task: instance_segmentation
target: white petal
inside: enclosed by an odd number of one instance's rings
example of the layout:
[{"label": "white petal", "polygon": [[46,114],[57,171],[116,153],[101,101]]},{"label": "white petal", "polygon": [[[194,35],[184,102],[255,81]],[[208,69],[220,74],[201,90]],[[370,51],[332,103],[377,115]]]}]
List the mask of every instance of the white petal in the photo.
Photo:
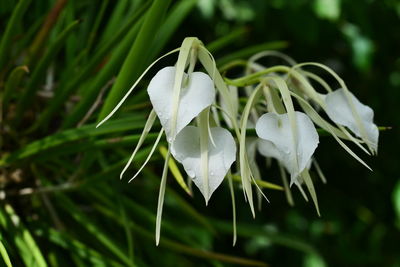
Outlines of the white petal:
[{"label": "white petal", "polygon": [[[167,140],[173,141],[176,135],[196,117],[200,112],[213,103],[215,96],[215,91],[213,82],[209,76],[202,72],[193,72],[190,76],[186,85],[181,89],[176,128],[175,135],[171,136],[171,119],[173,109],[172,104],[173,92],[175,73],[175,67],[165,67],[156,74],[150,82],[147,90],[152,104],[166,133]],[[187,74],[184,74],[184,78],[186,78]]]},{"label": "white petal", "polygon": [[[360,137],[362,137],[359,127],[358,127],[347,98],[344,89],[338,89],[326,95],[325,99],[326,107],[326,111],[330,119],[336,123],[347,127],[355,134]],[[379,132],[378,128],[373,122],[374,113],[371,108],[363,104],[350,92],[349,93],[352,101],[357,112],[358,113],[366,131],[366,137],[365,137],[370,144],[372,148],[376,151],[378,142]]]},{"label": "white petal", "polygon": [[319,138],[316,130],[312,122],[306,114],[299,112],[295,112],[297,128],[297,147],[295,145],[291,131],[291,127],[288,116],[287,114],[283,114],[267,113],[260,117],[256,125],[256,133],[261,139],[258,143],[260,153],[265,156],[275,158],[282,163],[291,175],[292,179],[291,180],[292,183],[296,181],[297,177],[307,166],[319,142]]},{"label": "white petal", "polygon": [[[208,154],[209,158],[209,198],[222,182],[229,169],[236,158],[236,144],[230,132],[220,127],[214,127],[210,129],[212,137],[216,146],[209,142],[209,150]],[[172,145],[171,152],[175,159],[179,162],[183,164],[185,170],[202,193],[204,196],[203,187],[203,180],[201,168],[200,135],[200,131],[198,127],[192,126],[187,126],[177,135],[175,140]]]}]

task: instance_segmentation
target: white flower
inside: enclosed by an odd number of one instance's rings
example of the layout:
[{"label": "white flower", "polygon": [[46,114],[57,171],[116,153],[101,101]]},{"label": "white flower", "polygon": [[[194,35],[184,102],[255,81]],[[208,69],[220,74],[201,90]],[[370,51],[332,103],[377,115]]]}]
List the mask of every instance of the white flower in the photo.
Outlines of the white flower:
[{"label": "white flower", "polygon": [[[210,134],[214,144],[211,142],[208,143],[208,171],[209,176],[208,193],[206,201],[210,199],[211,195],[222,182],[232,164],[236,158],[236,145],[234,139],[229,131],[220,127],[214,127],[210,129]],[[175,159],[179,162],[183,164],[185,170],[194,183],[205,197],[206,197],[203,173],[202,172],[200,136],[200,128],[193,126],[187,126],[177,135],[175,140],[172,145],[171,152]]]},{"label": "white flower", "polygon": [[202,72],[194,72],[189,75],[184,73],[183,78],[184,82],[179,97],[176,125],[176,129],[172,131],[171,126],[173,107],[173,93],[176,68],[174,67],[165,67],[159,71],[152,79],[147,89],[151,102],[156,113],[166,134],[168,142],[172,142],[177,134],[186,126],[202,111],[213,103],[215,98],[215,91],[212,79],[206,74]]},{"label": "white flower", "polygon": [[[222,128],[216,128],[206,129],[206,135],[211,135],[205,137],[208,141],[208,150],[206,147],[206,156],[208,159],[207,167],[202,165],[200,142],[200,127],[208,128],[208,121],[198,126],[201,127],[188,126],[189,123],[214,102],[215,96],[215,91],[213,82],[209,76],[202,72],[194,72],[189,75],[184,73],[183,78],[184,82],[180,92],[177,110],[176,127],[174,131],[171,124],[173,113],[173,94],[176,67],[165,67],[158,72],[151,80],[147,90],[152,104],[166,134],[168,142],[171,144],[171,153],[178,162],[182,163],[186,172],[192,179],[203,195],[207,203],[216,188],[220,185],[231,165],[235,161],[236,151],[236,147],[235,142],[230,132]],[[203,173],[204,168],[208,168],[207,173]]]},{"label": "white flower", "polygon": [[[344,89],[338,89],[323,96],[326,106],[326,111],[330,119],[336,123],[347,127],[356,135],[364,139],[369,147],[371,147],[373,151],[377,151],[379,132],[378,127],[373,122],[374,113],[371,108],[363,104],[349,91],[346,93]],[[352,111],[351,105],[354,105],[354,107],[356,114]],[[359,116],[359,124],[357,121]]]},{"label": "white flower", "polygon": [[[273,157],[280,161],[291,175],[291,184],[298,182],[298,177],[303,170],[307,167],[315,150],[318,146],[319,140],[318,134],[312,122],[306,114],[299,112],[295,112],[297,133],[293,134],[288,115],[287,113],[283,114],[267,113],[261,116],[257,122],[256,127],[256,134],[260,137],[258,149],[261,154],[268,157]],[[297,140],[294,139],[295,136]]]}]

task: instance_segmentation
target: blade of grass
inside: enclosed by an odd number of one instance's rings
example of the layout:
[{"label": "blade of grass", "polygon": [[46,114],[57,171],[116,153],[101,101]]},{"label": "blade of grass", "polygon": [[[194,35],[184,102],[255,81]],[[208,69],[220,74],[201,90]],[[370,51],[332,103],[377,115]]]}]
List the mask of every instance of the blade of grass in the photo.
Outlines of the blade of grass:
[{"label": "blade of grass", "polygon": [[198,1],[196,0],[181,0],[175,4],[165,20],[162,24],[159,30],[158,30],[156,39],[153,41],[152,48],[149,49],[150,57],[149,55],[149,60],[151,60],[157,56],[176,30],[181,24],[182,22],[195,6]]},{"label": "blade of grass", "polygon": [[23,16],[27,10],[31,0],[20,0],[14,10],[10,18],[2,36],[0,43],[0,79],[1,81],[4,74],[5,76],[5,71],[4,67],[10,54],[8,50],[12,41],[12,35],[16,33],[18,25],[21,21]]},{"label": "blade of grass", "polygon": [[244,27],[240,28],[238,28],[233,30],[233,31],[206,45],[206,47],[209,51],[214,53],[231,44],[241,38],[243,38],[243,35],[247,33],[248,29]]},{"label": "blade of grass", "polygon": [[102,21],[104,14],[109,3],[109,0],[103,0],[101,3],[101,5],[96,17],[93,27],[91,28],[87,43],[86,49],[85,50],[89,53],[91,50],[97,34],[98,34],[98,31],[100,24]]},{"label": "blade of grass", "polygon": [[[102,31],[102,35],[100,40],[100,44],[112,38],[115,34],[115,30],[119,28],[122,25],[126,24],[126,20],[133,14],[129,14],[129,12],[136,12],[137,8],[132,8],[132,1],[128,0],[121,0],[117,1],[112,1],[116,3],[112,11],[113,12],[108,12],[109,14],[108,16],[109,18]],[[146,4],[151,4],[151,1],[146,1],[145,0]],[[145,2],[140,4],[145,5]]]},{"label": "blade of grass", "polygon": [[[146,229],[148,230],[155,226],[156,222],[156,215],[145,207],[125,196],[122,196],[121,199],[126,208],[130,215],[130,219],[129,222],[135,222],[135,224],[139,224],[146,225]],[[94,207],[102,213],[105,212],[114,214],[111,217],[119,224],[121,224],[120,216],[117,212],[112,204],[109,200],[113,193],[108,187],[106,190],[97,188],[96,190],[92,188],[88,190],[88,194],[98,201],[97,203],[102,203],[94,206]],[[166,220],[163,224],[163,229],[167,235],[171,236],[175,236],[178,240],[194,246],[196,243],[187,236],[183,235],[176,235],[176,227]],[[157,182],[161,179],[157,178]],[[154,234],[152,239],[154,239]],[[150,172],[145,173],[149,174]]]},{"label": "blade of grass", "polygon": [[105,257],[102,253],[95,250],[89,246],[81,242],[76,238],[70,235],[66,232],[61,232],[47,226],[45,227],[46,231],[38,230],[34,233],[41,237],[46,238],[51,242],[63,248],[73,254],[78,256],[83,259],[87,260],[94,265],[97,266],[100,264],[100,266],[108,266],[108,265],[121,267],[125,266],[111,259]]},{"label": "blade of grass", "polygon": [[11,235],[14,240],[15,244],[19,251],[21,257],[27,266],[32,266],[33,262],[35,264],[34,266],[42,267],[46,267],[47,265],[43,255],[42,254],[40,249],[37,245],[34,239],[27,228],[22,224],[20,217],[16,214],[14,210],[9,204],[4,204],[6,205],[0,207],[0,222],[5,230]]},{"label": "blade of grass", "polygon": [[155,0],[146,15],[145,19],[136,39],[118,75],[118,77],[108,96],[105,101],[104,105],[98,117],[98,121],[105,117],[113,108],[127,91],[132,81],[139,77],[140,74],[147,65],[147,59],[149,52],[148,45],[154,40],[154,36],[162,23],[164,15],[169,5],[170,0]]},{"label": "blade of grass", "polygon": [[[47,124],[48,122],[60,107],[65,103],[65,99],[81,86],[87,77],[98,67],[102,60],[106,60],[99,73],[97,73],[95,79],[89,85],[85,85],[85,95],[69,116],[64,121],[61,128],[66,128],[71,127],[83,117],[92,104],[99,91],[111,78],[118,70],[136,37],[143,20],[143,16],[150,2],[146,2],[136,11],[132,15],[124,26],[114,35],[110,39],[106,39],[94,53],[91,59],[75,77],[70,81],[68,76],[66,85],[59,88],[59,92],[52,101],[48,107],[39,118],[33,128],[36,128],[43,124]],[[105,56],[112,51],[110,60],[104,58]]]},{"label": "blade of grass", "polygon": [[116,243],[116,241],[107,236],[105,232],[100,228],[98,227],[96,223],[84,214],[69,198],[62,194],[58,192],[57,197],[61,202],[61,208],[70,214],[74,219],[77,222],[82,226],[90,233],[95,236],[99,243],[109,250],[113,254],[121,261],[128,266],[133,266],[133,264],[130,260],[126,253],[122,250],[120,245]]},{"label": "blade of grass", "polygon": [[41,51],[45,46],[43,45],[49,35],[52,28],[53,28],[57,21],[61,12],[64,8],[68,0],[58,0],[48,14],[39,32],[36,36],[30,47],[29,52],[29,56],[26,61],[26,64],[29,65],[36,60],[41,52]]},{"label": "blade of grass", "polygon": [[12,264],[10,258],[4,245],[2,242],[2,238],[0,235],[0,254],[6,267],[12,267]]},{"label": "blade of grass", "polygon": [[[104,85],[116,72],[123,61],[125,56],[128,51],[140,28],[141,19],[139,22],[135,24],[117,48],[112,54],[110,59],[100,71],[89,85],[85,87],[85,96],[77,105],[69,116],[63,121],[62,128],[65,129],[71,127],[79,121],[86,113],[86,112],[90,107],[97,96],[99,91]],[[63,98],[71,94],[75,88],[73,87],[79,85],[76,81],[62,91],[60,96],[56,96],[55,102],[47,109],[45,114],[40,119],[37,125],[46,124],[53,115],[59,106],[63,104]],[[91,68],[86,68],[82,71],[87,75],[91,72]],[[82,79],[86,78],[82,75]]]},{"label": "blade of grass", "polygon": [[19,66],[13,69],[10,74],[5,84],[5,88],[2,101],[3,105],[3,110],[6,111],[13,94],[14,94],[21,83],[24,75],[25,74],[29,73],[29,68],[25,65],[21,66]]},{"label": "blade of grass", "polygon": [[64,45],[66,39],[73,30],[79,25],[79,21],[75,21],[69,25],[59,34],[54,43],[50,45],[46,53],[37,64],[32,74],[32,76],[27,86],[19,98],[17,105],[16,117],[15,118],[14,123],[17,124],[19,123],[22,117],[23,113],[34,101],[32,101],[36,92],[40,88],[39,84],[45,77],[46,71],[54,58]]},{"label": "blade of grass", "polygon": [[[189,255],[210,260],[217,260],[223,262],[230,263],[247,266],[269,266],[262,262],[224,254],[218,253],[213,252],[202,249],[193,248],[188,246],[166,238],[163,238],[159,246],[164,247],[170,250]],[[153,234],[147,230],[131,222],[130,226],[135,233],[147,239],[153,239]],[[115,218],[113,214],[110,210],[102,209],[101,212],[105,215],[112,219]],[[119,223],[119,221],[115,221]]]},{"label": "blade of grass", "polygon": [[[85,138],[98,136],[105,134],[121,132],[134,129],[139,129],[142,127],[141,118],[139,117],[133,117],[124,119],[116,120],[109,123],[104,127],[96,129],[94,125],[87,125],[77,129],[72,129],[61,132],[44,138],[33,142],[25,146],[9,155],[7,155],[0,159],[0,166],[7,164],[13,161],[18,160],[34,155],[39,152],[42,152],[48,149],[70,142]],[[108,142],[112,143],[112,139]]]}]

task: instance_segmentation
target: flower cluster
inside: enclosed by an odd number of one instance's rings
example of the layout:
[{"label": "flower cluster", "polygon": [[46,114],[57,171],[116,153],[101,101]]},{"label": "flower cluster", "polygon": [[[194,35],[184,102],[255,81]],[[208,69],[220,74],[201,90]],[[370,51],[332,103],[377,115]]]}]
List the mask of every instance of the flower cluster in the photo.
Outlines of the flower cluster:
[{"label": "flower cluster", "polygon": [[[290,58],[278,52],[267,51],[256,55],[245,62],[237,62],[221,67],[226,71],[233,67],[244,66],[244,76],[234,79],[224,78],[217,69],[213,57],[198,38],[191,37],[184,40],[180,48],[174,50],[160,58],[179,51],[179,55],[175,66],[169,66],[162,69],[151,79],[147,91],[153,107],[137,146],[121,174],[121,178],[131,163],[151,129],[157,117],[162,126],[157,139],[143,165],[131,180],[135,178],[147,163],[154,152],[164,133],[168,146],[161,182],[158,206],[156,234],[156,244],[159,242],[162,209],[169,161],[174,159],[183,165],[184,170],[203,195],[207,204],[214,191],[220,186],[226,176],[229,181],[233,203],[234,199],[232,184],[232,177],[240,177],[245,196],[254,217],[253,186],[257,188],[257,194],[265,197],[259,186],[261,180],[261,172],[256,161],[257,151],[267,158],[274,158],[280,166],[284,188],[290,204],[292,202],[290,186],[295,185],[307,200],[303,185],[307,188],[319,214],[315,190],[309,171],[313,165],[324,182],[325,178],[313,156],[319,142],[319,135],[316,125],[323,131],[333,136],[340,145],[357,160],[369,168],[342,140],[348,140],[360,147],[366,154],[376,153],[379,133],[378,128],[373,122],[373,110],[362,104],[347,88],[344,82],[329,68],[319,63],[306,63],[298,64]],[[336,79],[341,88],[334,91],[319,75],[303,70],[309,66],[317,67],[324,70]],[[285,60],[289,64],[266,67],[257,62],[261,57],[274,56]],[[159,60],[157,60],[148,68],[114,109],[98,126],[108,120],[122,104],[148,70]],[[324,95],[316,91],[313,84],[318,84],[327,91]],[[199,64],[205,71],[194,71]],[[295,110],[294,99],[302,111]],[[240,105],[243,96],[245,100],[244,108]],[[290,184],[287,180],[286,173],[290,173]]]}]

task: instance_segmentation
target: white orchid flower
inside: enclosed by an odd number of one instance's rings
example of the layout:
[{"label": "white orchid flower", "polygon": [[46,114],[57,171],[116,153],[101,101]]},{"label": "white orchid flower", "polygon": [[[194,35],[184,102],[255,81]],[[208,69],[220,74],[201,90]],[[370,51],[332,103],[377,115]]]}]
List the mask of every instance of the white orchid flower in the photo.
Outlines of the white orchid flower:
[{"label": "white orchid flower", "polygon": [[[181,47],[172,51],[161,57],[150,65],[106,118],[101,121],[97,127],[109,119],[119,108],[150,68],[164,56],[180,51],[176,65],[161,69],[151,80],[147,89],[153,109],[150,114],[137,145],[128,162],[120,174],[121,178],[130,165],[151,129],[157,116],[161,122],[162,128],[150,152],[142,166],[129,182],[137,176],[148,162],[153,154],[164,132],[167,136],[168,148],[165,159],[159,194],[156,224],[156,244],[159,244],[162,211],[168,168],[168,163],[171,155],[184,166],[186,172],[192,179],[203,195],[207,204],[212,194],[221,183],[236,158],[236,145],[231,133],[219,127],[210,128],[209,117],[210,106],[215,102],[216,93],[215,86],[228,105],[225,111],[231,118],[235,117],[236,111],[228,89],[221,76],[216,69],[215,62],[209,52],[197,38],[189,37],[184,40]],[[207,72],[193,72],[198,59]],[[239,134],[239,129],[235,120],[232,125],[237,135]],[[197,127],[188,126],[196,118]]]},{"label": "white orchid flower", "polygon": [[158,72],[151,80],[147,89],[151,102],[156,113],[166,134],[168,142],[173,142],[176,135],[206,108],[210,106],[214,102],[215,96],[215,91],[212,79],[206,74],[202,72],[194,72],[189,75],[184,73],[183,77],[186,82],[182,87],[179,97],[179,105],[177,113],[176,126],[175,130],[171,129],[171,123],[173,114],[173,93],[176,68],[174,67],[165,67]]},{"label": "white orchid flower", "polygon": [[[256,133],[260,138],[258,148],[260,153],[267,157],[273,157],[282,163],[291,175],[291,184],[298,183],[298,177],[304,169],[306,169],[319,142],[319,137],[314,125],[308,116],[301,112],[295,112],[297,134],[293,135],[288,115],[287,113],[283,114],[267,113],[261,116],[257,122],[256,127]],[[294,140],[293,136],[297,136],[297,140]]]},{"label": "white orchid flower", "polygon": [[[368,106],[363,104],[350,92],[343,89],[338,89],[323,96],[326,107],[326,112],[330,119],[336,123],[350,129],[353,133],[359,137],[364,138],[368,146],[372,148],[373,151],[377,152],[379,133],[378,127],[373,123],[374,111]],[[352,106],[354,107],[354,111],[352,110]]]},{"label": "white orchid flower", "polygon": [[177,135],[175,140],[172,145],[171,152],[175,159],[183,165],[186,172],[206,198],[205,186],[208,186],[207,201],[208,201],[215,190],[219,187],[235,159],[236,159],[236,145],[234,139],[229,131],[220,127],[214,127],[210,129],[212,139],[214,143],[208,141],[208,159],[209,181],[208,185],[204,185],[204,180],[201,161],[201,147],[200,136],[201,132],[199,128],[194,126],[187,126]]}]

